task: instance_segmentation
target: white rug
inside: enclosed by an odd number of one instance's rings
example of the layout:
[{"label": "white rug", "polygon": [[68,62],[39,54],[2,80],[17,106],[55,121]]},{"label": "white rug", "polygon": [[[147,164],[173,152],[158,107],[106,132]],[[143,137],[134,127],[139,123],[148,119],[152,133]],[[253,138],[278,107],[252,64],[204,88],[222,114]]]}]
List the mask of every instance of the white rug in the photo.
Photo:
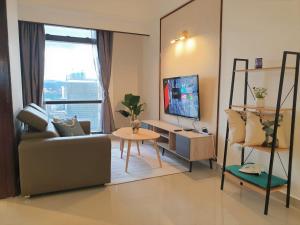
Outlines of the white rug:
[{"label": "white rug", "polygon": [[138,156],[137,148],[135,143],[132,144],[131,149],[131,155],[129,159],[128,170],[127,174],[125,171],[125,166],[127,151],[127,144],[126,142],[122,160],[120,157],[120,147],[118,141],[112,141],[112,148],[111,171],[111,182],[109,185],[124,183],[140,180],[156,177],[169,175],[188,171],[188,163],[181,159],[166,151],[165,155],[161,157],[162,164],[162,168],[160,168],[157,158],[156,152],[151,143],[146,142],[143,144],[140,143],[141,156]]}]

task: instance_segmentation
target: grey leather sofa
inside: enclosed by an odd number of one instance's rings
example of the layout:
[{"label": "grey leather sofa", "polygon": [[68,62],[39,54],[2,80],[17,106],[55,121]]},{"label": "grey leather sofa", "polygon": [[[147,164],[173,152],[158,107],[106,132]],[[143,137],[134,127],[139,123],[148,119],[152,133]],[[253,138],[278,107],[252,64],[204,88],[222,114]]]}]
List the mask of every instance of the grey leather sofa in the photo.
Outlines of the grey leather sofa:
[{"label": "grey leather sofa", "polygon": [[18,115],[18,119],[30,126],[32,125],[36,131],[32,132],[25,132],[22,136],[18,149],[19,155],[20,183],[21,189],[21,195],[25,196],[29,196],[46,193],[79,188],[100,185],[110,182],[111,172],[111,139],[106,135],[90,135],[90,123],[86,121],[80,123],[86,135],[73,137],[60,137],[52,124],[49,120],[48,116],[44,110],[35,105],[29,105],[22,110]]}]

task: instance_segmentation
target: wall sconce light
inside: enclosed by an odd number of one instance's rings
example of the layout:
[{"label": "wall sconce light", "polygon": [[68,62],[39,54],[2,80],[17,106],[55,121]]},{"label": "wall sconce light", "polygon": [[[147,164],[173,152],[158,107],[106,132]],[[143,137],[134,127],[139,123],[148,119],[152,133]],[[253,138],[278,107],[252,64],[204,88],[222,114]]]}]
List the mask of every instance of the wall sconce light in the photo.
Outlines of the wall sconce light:
[{"label": "wall sconce light", "polygon": [[180,37],[177,38],[170,41],[171,44],[175,44],[176,42],[186,40],[189,36],[188,32],[187,31],[183,31],[180,36]]}]

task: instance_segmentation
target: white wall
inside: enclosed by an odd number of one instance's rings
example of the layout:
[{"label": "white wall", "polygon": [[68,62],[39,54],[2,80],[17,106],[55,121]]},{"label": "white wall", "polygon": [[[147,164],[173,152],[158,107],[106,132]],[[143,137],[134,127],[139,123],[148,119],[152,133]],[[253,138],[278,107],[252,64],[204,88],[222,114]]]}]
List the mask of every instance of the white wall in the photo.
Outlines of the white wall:
[{"label": "white wall", "polygon": [[[198,0],[188,5],[175,13],[162,20],[162,39],[161,66],[162,78],[198,74],[199,76],[200,106],[201,119],[197,126],[199,130],[203,126],[208,127],[210,132],[215,133],[216,128],[217,108],[217,92],[219,60],[220,10],[220,0]],[[176,116],[171,116],[164,113],[163,100],[163,94],[161,94],[161,119],[173,123],[177,123]],[[170,44],[171,40],[178,37],[184,31],[188,31],[190,36],[188,40],[182,42],[178,42],[174,44]],[[184,127],[192,127],[193,120],[180,118],[180,124]]]},{"label": "white wall", "polygon": [[[220,121],[219,125],[220,129],[219,142],[219,151],[218,162],[222,164],[224,144],[224,139],[226,127],[226,117],[224,111],[228,106],[233,59],[238,57],[250,59],[250,67],[254,67],[254,59],[257,57],[263,57],[265,66],[281,66],[282,54],[284,50],[300,51],[300,0],[254,0],[250,1],[230,0],[224,1],[223,21],[222,68],[220,110]],[[271,73],[250,74],[249,82],[253,85],[260,86],[268,88],[269,94],[266,100],[267,104],[274,106],[277,96],[279,73]],[[296,124],[294,156],[293,164],[292,195],[300,199],[300,177],[298,172],[300,169],[300,142],[299,138],[300,132],[300,99],[298,96],[297,119]],[[241,79],[238,79],[237,84],[235,103],[242,103],[243,91],[243,84]],[[240,157],[240,153],[236,148],[229,152],[228,163],[239,163]],[[269,154],[258,153],[251,158],[263,164],[267,167],[269,158]],[[285,177],[278,159],[276,155],[275,166],[275,174]],[[291,86],[293,75],[289,73],[285,83],[284,96]],[[288,154],[282,154],[284,162],[287,165]],[[285,105],[288,106],[291,102],[291,97]],[[289,60],[288,65],[296,61]]]},{"label": "white wall", "polygon": [[24,20],[38,22],[53,24],[57,24],[70,26],[85,27],[89,28],[111,30],[129,32],[143,33],[147,33],[147,28],[137,20],[135,20],[120,18],[117,14],[113,16],[91,13],[87,11],[72,10],[64,8],[60,8],[58,3],[56,7],[48,7],[42,4],[30,4],[25,2],[25,4],[21,2],[19,5],[20,9],[19,19]]},{"label": "white wall", "polygon": [[135,35],[114,33],[114,38],[113,50],[112,71],[111,90],[111,94],[112,107],[114,114],[115,123],[117,128],[129,125],[129,119],[122,116],[115,111],[125,108],[121,104],[125,94],[130,93],[135,94],[139,94],[140,80],[142,76],[143,57],[143,42],[149,38]]},{"label": "white wall", "polygon": [[158,87],[159,79],[159,36],[160,38],[159,31],[159,26],[160,20],[156,19],[149,23],[150,34],[151,34],[149,38],[144,39],[143,44],[143,71],[142,75],[140,79],[139,92],[141,96],[142,102],[146,103],[145,107],[145,111],[140,118],[147,119],[159,119],[159,103],[158,105],[159,97],[159,85]]},{"label": "white wall", "polygon": [[38,22],[50,23],[73,26],[79,26],[99,29],[103,29],[139,33],[151,33],[147,27],[148,23],[154,19],[158,19],[165,14],[189,0],[170,0],[166,1],[156,0],[112,0],[62,0],[18,0],[20,12],[20,19]]},{"label": "white wall", "polygon": [[14,115],[16,115],[23,105],[22,96],[22,87],[21,76],[20,59],[19,46],[18,23],[18,9],[17,0],[7,0],[7,11],[8,31],[9,47],[10,67],[12,92],[13,106]]}]

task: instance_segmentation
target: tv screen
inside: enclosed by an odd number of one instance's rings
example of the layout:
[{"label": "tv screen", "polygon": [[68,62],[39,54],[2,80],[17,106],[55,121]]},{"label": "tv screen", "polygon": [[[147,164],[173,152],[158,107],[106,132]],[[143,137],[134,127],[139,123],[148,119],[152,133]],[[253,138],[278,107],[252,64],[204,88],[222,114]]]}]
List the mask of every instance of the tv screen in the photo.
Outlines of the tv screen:
[{"label": "tv screen", "polygon": [[193,76],[188,76],[169,78],[163,80],[164,105],[164,109],[165,113],[189,118],[200,119],[199,95],[198,75],[191,75]]}]

